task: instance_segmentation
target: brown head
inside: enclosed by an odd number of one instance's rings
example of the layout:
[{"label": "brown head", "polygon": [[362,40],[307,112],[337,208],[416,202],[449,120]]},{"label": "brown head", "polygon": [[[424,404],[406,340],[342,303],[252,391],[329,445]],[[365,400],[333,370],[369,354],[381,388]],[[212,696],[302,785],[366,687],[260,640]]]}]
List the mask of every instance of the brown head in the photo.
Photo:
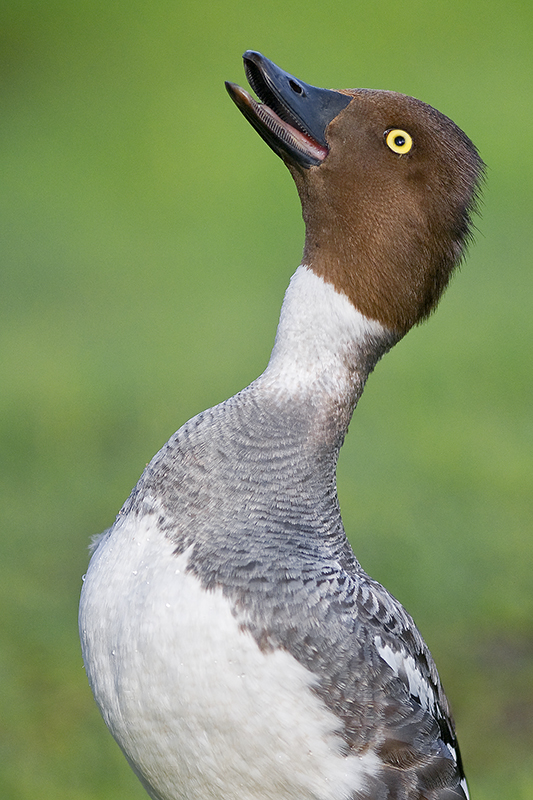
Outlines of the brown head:
[{"label": "brown head", "polygon": [[267,143],[282,157],[294,177],[301,200],[306,232],[303,262],[348,297],[359,311],[400,335],[432,312],[462,256],[470,235],[472,211],[484,167],[472,142],[449,118],[419,100],[393,92],[361,89],[333,91],[310,86],[283,71],[259,54],[249,50],[243,58],[249,82],[263,102],[258,104],[247,92],[233,84],[226,84],[230,95]]}]

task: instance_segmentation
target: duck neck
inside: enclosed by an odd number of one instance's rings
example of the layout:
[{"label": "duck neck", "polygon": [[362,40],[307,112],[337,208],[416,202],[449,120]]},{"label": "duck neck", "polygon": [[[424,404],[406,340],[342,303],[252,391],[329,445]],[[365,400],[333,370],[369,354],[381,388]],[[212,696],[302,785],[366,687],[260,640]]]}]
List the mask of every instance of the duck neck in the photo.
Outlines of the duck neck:
[{"label": "duck neck", "polygon": [[378,322],[361,314],[345,296],[303,263],[293,275],[284,299],[274,347],[267,368],[258,381],[262,391],[271,395],[280,406],[299,409],[306,414],[314,432],[322,445],[341,445],[357,401],[361,395],[367,378],[379,359],[395,344],[399,337]]}]

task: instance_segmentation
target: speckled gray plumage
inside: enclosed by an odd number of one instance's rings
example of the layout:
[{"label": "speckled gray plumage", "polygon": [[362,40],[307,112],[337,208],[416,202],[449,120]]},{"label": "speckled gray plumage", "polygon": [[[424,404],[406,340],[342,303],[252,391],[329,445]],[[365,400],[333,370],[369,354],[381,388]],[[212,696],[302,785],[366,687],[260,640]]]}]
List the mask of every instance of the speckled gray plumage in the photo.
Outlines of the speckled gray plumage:
[{"label": "speckled gray plumage", "polygon": [[89,567],[80,604],[80,633],[89,682],[108,726],[154,800],[465,800],[468,796],[450,712],[432,658],[410,616],[390,594],[363,571],[346,538],[338,506],[335,475],[338,454],[366,378],[380,357],[413,325],[428,317],[446,286],[467,241],[482,165],[475,147],[451,121],[416,100],[391,92],[305,90],[307,86],[252,50],[243,57],[261,104],[234,83],[229,94],[267,143],[284,159],[297,185],[306,229],[303,264],[296,270],[285,297],[271,362],[261,377],[238,395],[187,422],[151,461],[110,532],[98,544]]},{"label": "speckled gray plumage", "polygon": [[[447,745],[458,751],[453,724],[432,658],[413,621],[401,605],[361,568],[345,536],[337,499],[335,473],[337,458],[350,415],[374,361],[392,343],[385,340],[354,376],[352,398],[340,413],[325,404],[320,392],[298,405],[264,391],[261,378],[233,398],[193,418],[176,433],[150,463],[120,514],[145,513],[150,510],[149,497],[157,497],[163,508],[158,525],[174,543],[176,556],[190,549],[188,568],[207,590],[221,588],[230,601],[239,623],[250,631],[261,649],[284,648],[317,676],[316,692],[337,716],[347,752],[376,751],[384,765],[365,793],[355,792],[352,800],[395,800],[459,800],[466,797],[459,783],[463,776]],[[376,636],[385,645],[412,655],[434,698],[429,710],[410,692],[406,675],[396,675],[376,650]]]}]

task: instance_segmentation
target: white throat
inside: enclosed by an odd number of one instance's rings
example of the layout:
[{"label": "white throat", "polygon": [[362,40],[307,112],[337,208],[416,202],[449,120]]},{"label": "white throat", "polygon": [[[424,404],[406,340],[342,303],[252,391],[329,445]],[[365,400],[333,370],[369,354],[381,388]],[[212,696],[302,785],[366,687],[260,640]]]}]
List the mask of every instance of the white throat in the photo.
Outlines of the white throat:
[{"label": "white throat", "polygon": [[[284,298],[274,346],[268,366],[260,379],[263,388],[269,388],[296,396],[323,391],[343,396],[353,383],[353,376],[363,365],[357,364],[357,355],[362,349],[367,350],[369,340],[377,341],[389,338],[390,334],[378,321],[366,317],[356,309],[345,295],[338,292],[333,285],[326,282],[303,263],[298,268],[292,277]],[[366,375],[358,375],[364,381]]]}]

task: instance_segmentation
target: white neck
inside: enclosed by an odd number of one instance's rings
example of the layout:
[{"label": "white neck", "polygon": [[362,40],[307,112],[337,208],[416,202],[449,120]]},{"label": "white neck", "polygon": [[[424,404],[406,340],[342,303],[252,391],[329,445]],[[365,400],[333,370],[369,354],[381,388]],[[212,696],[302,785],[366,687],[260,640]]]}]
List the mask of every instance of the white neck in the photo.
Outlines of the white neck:
[{"label": "white neck", "polygon": [[[337,400],[354,393],[354,382],[363,385],[368,373],[381,355],[388,347],[378,346],[382,341],[390,339],[390,333],[377,321],[366,317],[357,310],[347,298],[305,265],[300,265],[292,278],[284,298],[274,346],[268,366],[260,379],[262,388],[293,396],[325,394]],[[369,355],[376,348],[376,359],[361,359],[361,354]]]}]

